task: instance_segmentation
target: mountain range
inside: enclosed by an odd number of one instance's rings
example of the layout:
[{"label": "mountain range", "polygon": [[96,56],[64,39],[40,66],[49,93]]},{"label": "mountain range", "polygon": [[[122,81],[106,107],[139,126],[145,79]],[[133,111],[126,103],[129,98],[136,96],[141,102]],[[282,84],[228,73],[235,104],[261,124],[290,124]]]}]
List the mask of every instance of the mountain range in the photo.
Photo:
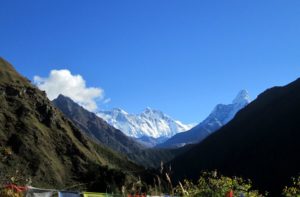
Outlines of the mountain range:
[{"label": "mountain range", "polygon": [[154,168],[159,166],[161,161],[165,162],[169,161],[174,158],[178,151],[176,150],[167,150],[149,149],[142,144],[136,141],[136,139],[127,136],[121,131],[106,123],[103,119],[99,117],[94,113],[88,111],[75,102],[71,98],[61,95],[57,96],[59,97],[52,101],[55,106],[61,110],[66,117],[67,117],[91,139],[117,152],[124,154],[132,161],[138,164],[146,167],[150,167]]},{"label": "mountain range", "polygon": [[[29,80],[22,76],[4,59],[0,58],[0,185],[16,179],[21,184],[29,183],[39,187],[48,187],[61,189],[80,184],[85,189],[89,189],[93,191],[105,191],[110,190],[120,191],[121,187],[131,188],[142,180],[149,180],[153,182],[155,171],[146,170],[141,165],[147,167],[158,167],[161,161],[168,162],[164,169],[169,169],[171,178],[176,184],[186,178],[196,181],[202,171],[218,170],[222,174],[228,176],[235,176],[251,179],[255,188],[261,191],[269,191],[271,196],[280,196],[285,185],[289,185],[290,178],[300,173],[299,144],[300,132],[300,79],[282,87],[275,87],[268,89],[251,102],[247,92],[242,90],[230,105],[217,105],[210,115],[202,122],[194,128],[186,132],[176,134],[172,139],[173,132],[166,129],[161,136],[154,132],[150,135],[143,135],[141,131],[139,138],[147,137],[144,141],[150,144],[159,137],[170,137],[170,141],[179,135],[188,134],[184,141],[173,141],[169,147],[177,147],[185,143],[190,145],[174,149],[150,149],[138,142],[132,137],[126,135],[106,122],[97,115],[86,110],[67,97],[61,95],[55,100],[51,102],[47,97],[46,93],[34,86]],[[142,123],[148,119],[154,120],[153,128],[158,128],[162,125],[154,122],[165,121],[165,125],[172,129],[170,118],[157,110],[147,109],[139,116],[146,116]]]},{"label": "mountain range", "polygon": [[149,146],[153,146],[164,141],[178,133],[191,129],[193,125],[184,124],[177,120],[175,120],[169,116],[158,110],[152,109],[148,107],[142,113],[138,114],[130,114],[123,110],[118,108],[113,109],[110,111],[100,111],[97,115],[102,118],[109,123],[109,124],[125,133],[126,135],[137,139],[145,145]]},{"label": "mountain range", "polygon": [[217,131],[209,136],[200,143],[197,144],[187,151],[174,159],[170,164],[173,167],[175,180],[180,180],[187,177],[197,180],[200,172],[204,170],[218,170],[223,174],[233,176],[238,176],[251,179],[255,187],[263,191],[265,190],[270,192],[272,196],[280,196],[281,192],[285,185],[288,185],[291,177],[297,176],[300,172],[300,156],[299,158],[300,148],[299,142],[300,138],[300,118],[299,114],[300,110],[300,79],[282,87],[273,87],[260,94],[257,98],[244,108],[240,110],[232,120]]},{"label": "mountain range", "polygon": [[196,126],[190,130],[185,132],[179,133],[162,143],[157,145],[156,147],[163,148],[175,148],[183,146],[187,144],[193,144],[198,143],[217,130],[228,123],[235,115],[237,112],[249,104],[251,100],[247,90],[241,90],[233,100],[231,104],[218,104],[209,115],[206,119]]}]

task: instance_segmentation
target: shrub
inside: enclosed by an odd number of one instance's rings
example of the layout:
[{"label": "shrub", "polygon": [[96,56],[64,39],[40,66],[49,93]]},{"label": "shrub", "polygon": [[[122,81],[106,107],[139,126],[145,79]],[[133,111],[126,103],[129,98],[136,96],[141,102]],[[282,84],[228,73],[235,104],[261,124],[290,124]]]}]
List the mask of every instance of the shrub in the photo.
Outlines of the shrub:
[{"label": "shrub", "polygon": [[245,181],[241,178],[235,177],[232,178],[224,176],[219,176],[216,171],[212,172],[203,172],[198,180],[197,184],[187,180],[184,180],[183,185],[181,182],[175,189],[176,195],[194,197],[192,196],[219,197],[224,197],[229,191],[233,191],[234,196],[257,197],[261,197],[265,196],[261,194],[256,190],[252,190],[252,185],[250,180]]},{"label": "shrub", "polygon": [[23,193],[14,191],[13,189],[7,189],[9,188],[0,190],[0,196],[3,197],[23,197],[24,195]]},{"label": "shrub", "polygon": [[300,197],[300,176],[297,177],[299,178],[292,178],[292,185],[290,186],[285,186],[285,188],[283,190],[282,195],[286,197]]}]

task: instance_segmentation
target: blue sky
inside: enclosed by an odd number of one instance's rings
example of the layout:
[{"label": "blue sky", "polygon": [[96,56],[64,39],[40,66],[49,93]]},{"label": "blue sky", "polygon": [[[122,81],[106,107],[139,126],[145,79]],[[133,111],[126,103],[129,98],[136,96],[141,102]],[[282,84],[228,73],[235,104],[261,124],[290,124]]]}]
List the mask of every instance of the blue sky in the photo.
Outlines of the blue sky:
[{"label": "blue sky", "polygon": [[[28,0],[24,1],[10,0],[2,0],[0,10],[0,55],[12,63],[20,73],[31,79],[35,76],[47,77],[52,69],[68,69],[73,74],[81,75],[89,87],[101,87],[105,94],[102,100],[98,99],[98,106],[102,109],[109,109],[113,107],[119,107],[136,114],[148,106],[159,109],[175,118],[187,123],[199,122],[208,114],[217,103],[230,103],[240,89],[247,89],[253,99],[262,91],[272,86],[286,84],[299,77],[300,69],[300,1],[251,0],[218,0],[191,0],[187,1],[167,0],[124,0],[116,1],[92,0],[86,1],[76,0]],[[103,104],[105,98],[110,98],[111,102]]]}]

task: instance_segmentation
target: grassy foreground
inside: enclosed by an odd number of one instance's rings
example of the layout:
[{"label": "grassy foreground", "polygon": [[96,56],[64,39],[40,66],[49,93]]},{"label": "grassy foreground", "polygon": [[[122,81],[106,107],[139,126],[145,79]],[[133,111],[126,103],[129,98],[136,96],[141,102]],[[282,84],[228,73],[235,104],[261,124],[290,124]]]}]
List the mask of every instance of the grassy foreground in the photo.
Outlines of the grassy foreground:
[{"label": "grassy foreground", "polygon": [[[163,173],[159,176],[154,177],[154,185],[147,185],[141,180],[133,182],[125,187],[120,188],[120,196],[128,196],[128,194],[145,194],[159,196],[167,193],[168,194],[173,196],[194,197],[228,197],[232,196],[243,197],[262,197],[271,196],[267,192],[263,192],[253,189],[252,184],[250,180],[245,180],[241,178],[237,177],[229,177],[218,174],[216,170],[211,172],[204,172],[201,174],[197,183],[187,180],[178,183],[178,185],[173,187],[171,179],[168,173]],[[291,185],[283,188],[281,196],[286,197],[300,197],[300,175],[296,178],[292,178]],[[0,197],[23,197],[24,193],[18,192],[12,189],[0,189]],[[11,177],[9,181],[16,184],[21,180],[20,177]]]}]

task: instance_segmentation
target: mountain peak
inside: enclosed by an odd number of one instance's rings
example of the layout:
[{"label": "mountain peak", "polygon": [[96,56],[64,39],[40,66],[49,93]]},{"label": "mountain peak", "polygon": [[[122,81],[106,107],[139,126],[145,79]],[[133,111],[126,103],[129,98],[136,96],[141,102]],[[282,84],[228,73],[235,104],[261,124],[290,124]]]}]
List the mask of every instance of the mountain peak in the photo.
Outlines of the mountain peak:
[{"label": "mountain peak", "polygon": [[70,98],[62,94],[59,94],[57,98],[55,99],[70,99]]},{"label": "mountain peak", "polygon": [[113,112],[117,113],[128,114],[127,112],[120,108],[113,108],[112,111]]},{"label": "mountain peak", "polygon": [[151,113],[159,111],[154,109],[153,109],[149,107],[146,107],[144,111],[142,112],[147,113]]},{"label": "mountain peak", "polygon": [[150,111],[153,110],[149,107],[146,107],[145,110],[146,111]]},{"label": "mountain peak", "polygon": [[69,97],[62,94],[59,94],[57,98],[52,101],[58,100],[57,101],[63,102],[67,104],[70,104],[68,103],[72,104],[76,103],[77,104],[80,106],[79,104],[75,102]]},{"label": "mountain peak", "polygon": [[144,111],[141,113],[146,114],[151,114],[149,113],[154,114],[155,114],[164,115],[162,114],[164,113],[159,110],[153,109],[149,107],[146,107]]},{"label": "mountain peak", "polygon": [[240,91],[239,92],[235,98],[232,102],[234,104],[240,104],[240,103],[242,104],[246,103],[250,103],[251,101],[249,94],[247,90],[244,89]]}]

